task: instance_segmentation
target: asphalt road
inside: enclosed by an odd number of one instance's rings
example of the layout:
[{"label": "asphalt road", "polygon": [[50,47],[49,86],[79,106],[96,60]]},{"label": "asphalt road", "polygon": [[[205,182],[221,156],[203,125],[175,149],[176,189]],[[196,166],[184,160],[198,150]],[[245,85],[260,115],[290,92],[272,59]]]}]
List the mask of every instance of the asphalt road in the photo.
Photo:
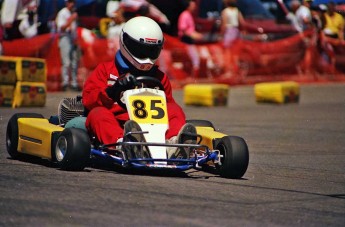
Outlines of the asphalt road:
[{"label": "asphalt road", "polygon": [[16,112],[34,112],[41,113],[46,117],[56,114],[58,101],[63,97],[72,97],[77,93],[48,93],[46,108],[0,108],[0,226],[345,226],[345,84],[301,85],[301,96],[299,104],[276,105],[255,103],[252,86],[230,88],[228,106],[212,108],[183,106],[182,90],[174,93],[176,99],[183,107],[188,118],[194,118],[211,120],[217,129],[228,134],[244,137],[249,147],[250,155],[249,167],[242,180],[225,179],[213,174],[190,170],[183,174],[161,173],[134,173],[97,165],[87,168],[81,172],[68,172],[59,170],[48,161],[35,159],[24,161],[11,160],[5,149],[5,132],[7,123],[11,115]]}]

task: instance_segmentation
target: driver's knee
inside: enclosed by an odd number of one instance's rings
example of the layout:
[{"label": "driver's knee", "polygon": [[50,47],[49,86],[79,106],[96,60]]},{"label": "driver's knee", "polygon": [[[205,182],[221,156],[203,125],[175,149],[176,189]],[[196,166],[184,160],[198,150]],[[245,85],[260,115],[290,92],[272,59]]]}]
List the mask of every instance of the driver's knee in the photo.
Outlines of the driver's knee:
[{"label": "driver's knee", "polygon": [[93,109],[89,112],[89,113],[85,124],[88,131],[95,135],[98,140],[102,143],[112,143],[118,139],[120,137],[122,137],[123,131],[123,130],[118,121],[110,110],[104,107],[97,107]]}]

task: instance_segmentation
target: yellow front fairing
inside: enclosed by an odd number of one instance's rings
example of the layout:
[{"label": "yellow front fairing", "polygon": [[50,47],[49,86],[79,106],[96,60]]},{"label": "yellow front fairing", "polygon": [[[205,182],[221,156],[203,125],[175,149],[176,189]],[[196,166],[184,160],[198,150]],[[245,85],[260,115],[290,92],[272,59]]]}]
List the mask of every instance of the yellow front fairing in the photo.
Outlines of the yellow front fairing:
[{"label": "yellow front fairing", "polygon": [[197,131],[197,135],[198,134],[202,136],[202,139],[201,144],[204,145],[208,146],[210,149],[214,149],[213,144],[213,140],[219,138],[221,138],[227,135],[214,130],[212,127],[196,127]]},{"label": "yellow front fairing", "polygon": [[50,124],[48,120],[43,118],[19,118],[18,121],[18,129],[19,127],[18,133],[19,137],[18,142],[18,152],[26,153],[32,155],[39,156],[39,157],[51,159],[51,154],[53,139],[53,134],[60,132],[64,129],[61,127],[56,125]]}]

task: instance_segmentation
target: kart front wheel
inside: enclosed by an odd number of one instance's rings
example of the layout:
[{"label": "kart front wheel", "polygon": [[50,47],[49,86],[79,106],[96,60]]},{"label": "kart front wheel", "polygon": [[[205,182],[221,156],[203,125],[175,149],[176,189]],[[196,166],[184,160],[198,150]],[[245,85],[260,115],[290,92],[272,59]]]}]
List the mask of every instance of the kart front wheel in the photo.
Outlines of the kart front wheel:
[{"label": "kart front wheel", "polygon": [[22,154],[18,152],[18,150],[19,130],[18,121],[20,118],[44,118],[43,115],[35,113],[15,113],[10,119],[7,126],[6,135],[6,146],[8,154],[14,159],[19,159],[21,155]]},{"label": "kart front wheel", "polygon": [[86,166],[88,162],[90,157],[91,145],[89,137],[85,131],[81,129],[75,128],[65,128],[61,133],[58,138],[56,143],[55,148],[52,153],[52,157],[57,163],[59,167],[63,170],[79,171],[83,170]]},{"label": "kart front wheel", "polygon": [[249,153],[247,145],[243,138],[235,136],[226,136],[221,138],[219,142],[216,147],[217,150],[219,150],[221,157],[220,159],[221,163],[218,167],[221,177],[238,179],[242,177],[245,173],[247,169],[249,161]]}]

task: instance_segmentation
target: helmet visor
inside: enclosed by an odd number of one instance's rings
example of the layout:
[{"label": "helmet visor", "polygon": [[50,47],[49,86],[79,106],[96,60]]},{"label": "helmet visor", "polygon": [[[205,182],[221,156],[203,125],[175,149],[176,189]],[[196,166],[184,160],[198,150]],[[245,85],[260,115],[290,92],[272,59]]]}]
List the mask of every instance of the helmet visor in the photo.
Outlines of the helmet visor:
[{"label": "helmet visor", "polygon": [[125,46],[132,55],[140,59],[144,59],[148,58],[152,59],[156,59],[158,58],[163,46],[163,42],[150,44],[138,41],[132,38],[125,32],[123,34],[123,42]]}]

